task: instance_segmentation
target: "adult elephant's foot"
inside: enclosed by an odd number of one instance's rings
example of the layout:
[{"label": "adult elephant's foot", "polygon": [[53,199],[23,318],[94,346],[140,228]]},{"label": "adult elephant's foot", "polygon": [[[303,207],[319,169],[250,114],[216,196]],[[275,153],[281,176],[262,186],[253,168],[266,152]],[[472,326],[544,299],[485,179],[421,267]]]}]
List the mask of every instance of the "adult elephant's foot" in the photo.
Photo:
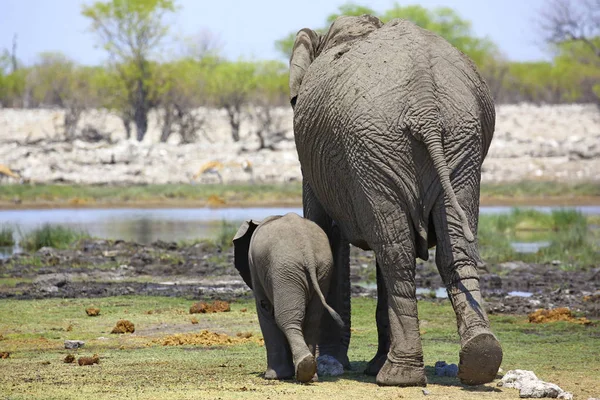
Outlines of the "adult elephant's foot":
[{"label": "adult elephant's foot", "polygon": [[423,365],[418,367],[392,362],[388,358],[377,375],[376,383],[383,386],[398,386],[402,387],[417,386],[427,386],[427,381]]},{"label": "adult elephant's foot", "polygon": [[364,371],[365,374],[369,376],[377,376],[387,359],[387,353],[381,354],[382,353],[378,353],[372,358],[374,359],[370,360],[365,370]]},{"label": "adult elephant's foot", "polygon": [[292,379],[294,376],[294,372],[293,367],[285,366],[276,367],[274,368],[268,367],[265,373],[264,378],[270,380],[277,380]]},{"label": "adult elephant's foot", "polygon": [[296,369],[296,380],[303,383],[310,382],[314,378],[317,371],[317,363],[314,356],[312,354],[306,356],[297,364]]},{"label": "adult elephant's foot", "polygon": [[502,360],[502,349],[496,337],[490,332],[482,332],[470,338],[462,347],[460,352],[460,356],[458,376],[463,384],[470,385],[478,385],[491,382],[496,376]]}]

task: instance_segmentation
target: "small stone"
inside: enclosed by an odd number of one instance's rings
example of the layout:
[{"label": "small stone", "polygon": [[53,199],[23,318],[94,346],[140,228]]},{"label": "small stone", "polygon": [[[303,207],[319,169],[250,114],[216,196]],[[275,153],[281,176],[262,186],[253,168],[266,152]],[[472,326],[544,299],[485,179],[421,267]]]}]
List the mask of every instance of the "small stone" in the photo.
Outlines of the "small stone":
[{"label": "small stone", "polygon": [[64,345],[65,349],[76,349],[84,347],[85,343],[84,341],[80,340],[65,340]]},{"label": "small stone", "polygon": [[317,374],[321,376],[338,376],[343,374],[344,370],[342,364],[338,360],[333,357],[329,355],[322,355],[317,358]]},{"label": "small stone", "polygon": [[426,389],[422,389],[422,391],[423,395],[427,396],[431,394],[431,392],[430,391]]},{"label": "small stone", "polygon": [[435,372],[436,376],[441,376],[456,377],[458,373],[458,366],[455,364],[448,364],[444,361],[437,361],[435,365]]}]

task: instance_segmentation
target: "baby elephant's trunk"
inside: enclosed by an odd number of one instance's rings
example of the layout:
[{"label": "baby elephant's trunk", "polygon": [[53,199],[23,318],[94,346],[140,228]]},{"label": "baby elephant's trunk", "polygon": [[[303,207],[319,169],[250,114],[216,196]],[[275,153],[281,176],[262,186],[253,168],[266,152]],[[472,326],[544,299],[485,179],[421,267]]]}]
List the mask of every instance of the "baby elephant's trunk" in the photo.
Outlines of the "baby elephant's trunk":
[{"label": "baby elephant's trunk", "polygon": [[342,328],[344,327],[344,322],[340,316],[332,307],[328,305],[324,296],[319,286],[315,267],[308,267],[310,278],[312,282],[314,289],[319,297],[323,305],[328,312],[338,325]]}]

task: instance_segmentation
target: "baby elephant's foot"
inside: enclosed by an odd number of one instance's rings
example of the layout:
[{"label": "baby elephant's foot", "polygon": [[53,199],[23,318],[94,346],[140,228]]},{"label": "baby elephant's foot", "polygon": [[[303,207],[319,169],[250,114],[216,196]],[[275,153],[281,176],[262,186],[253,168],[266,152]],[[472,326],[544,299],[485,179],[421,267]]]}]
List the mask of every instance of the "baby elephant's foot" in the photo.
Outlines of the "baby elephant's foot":
[{"label": "baby elephant's foot", "polygon": [[402,387],[417,386],[426,386],[427,382],[425,374],[424,367],[416,367],[393,362],[388,359],[387,360],[377,375],[376,383],[383,386],[398,386]]},{"label": "baby elephant's foot", "polygon": [[296,369],[296,377],[297,381],[304,383],[312,381],[317,371],[317,364],[314,356],[311,354],[306,356],[297,364]]},{"label": "baby elephant's foot", "polygon": [[458,376],[463,384],[470,385],[478,385],[490,382],[495,378],[499,369],[503,356],[501,347],[495,336],[491,333],[484,332],[477,335],[468,340],[461,349]]}]

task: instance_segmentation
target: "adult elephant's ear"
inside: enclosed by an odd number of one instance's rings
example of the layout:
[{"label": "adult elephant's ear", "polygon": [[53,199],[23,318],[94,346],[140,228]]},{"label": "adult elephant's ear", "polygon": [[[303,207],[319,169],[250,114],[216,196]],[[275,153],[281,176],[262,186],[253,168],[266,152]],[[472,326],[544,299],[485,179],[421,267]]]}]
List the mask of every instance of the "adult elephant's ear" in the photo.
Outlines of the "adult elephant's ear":
[{"label": "adult elephant's ear", "polygon": [[250,241],[253,234],[258,225],[251,220],[247,220],[241,225],[233,239],[234,249],[234,265],[240,274],[245,283],[253,290],[252,284],[248,256]]},{"label": "adult elephant's ear", "polygon": [[317,33],[310,29],[304,28],[297,33],[290,61],[289,87],[290,91],[290,101],[293,108],[296,102],[301,83],[308,68],[315,58],[316,57],[320,41],[320,37]]}]

